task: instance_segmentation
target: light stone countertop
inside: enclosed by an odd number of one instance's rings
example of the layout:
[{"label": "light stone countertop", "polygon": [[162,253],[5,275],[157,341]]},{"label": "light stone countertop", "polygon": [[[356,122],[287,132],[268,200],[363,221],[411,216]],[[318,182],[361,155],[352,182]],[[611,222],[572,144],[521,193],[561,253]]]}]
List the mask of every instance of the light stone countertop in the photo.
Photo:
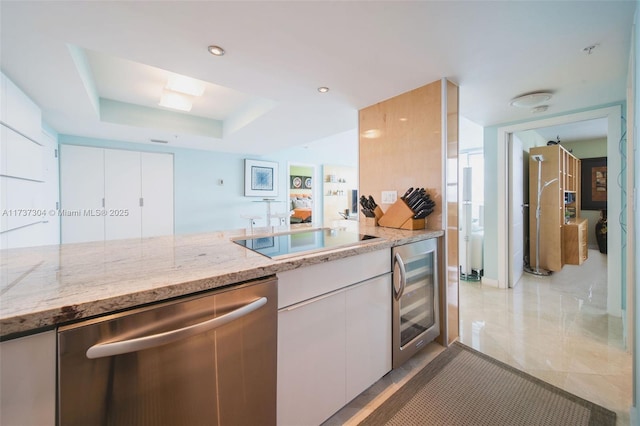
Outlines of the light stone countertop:
[{"label": "light stone countertop", "polygon": [[424,230],[412,231],[360,225],[359,232],[383,238],[366,240],[356,245],[277,260],[273,260],[234,243],[230,240],[246,235],[244,230],[89,243],[69,244],[4,250],[0,250],[0,337],[8,338],[73,321],[137,306],[272,275],[280,272],[443,235],[443,230]]}]

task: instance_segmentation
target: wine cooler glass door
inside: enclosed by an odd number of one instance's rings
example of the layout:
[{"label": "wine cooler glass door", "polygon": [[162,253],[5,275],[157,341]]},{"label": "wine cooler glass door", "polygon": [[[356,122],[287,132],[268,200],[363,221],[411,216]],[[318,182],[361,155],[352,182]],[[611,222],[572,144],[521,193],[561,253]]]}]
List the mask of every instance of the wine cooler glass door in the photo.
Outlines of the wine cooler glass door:
[{"label": "wine cooler glass door", "polygon": [[400,250],[394,253],[394,368],[396,367],[396,359],[401,363],[426,344],[439,335],[438,306],[436,243],[434,239],[433,243],[412,252],[407,253]]}]

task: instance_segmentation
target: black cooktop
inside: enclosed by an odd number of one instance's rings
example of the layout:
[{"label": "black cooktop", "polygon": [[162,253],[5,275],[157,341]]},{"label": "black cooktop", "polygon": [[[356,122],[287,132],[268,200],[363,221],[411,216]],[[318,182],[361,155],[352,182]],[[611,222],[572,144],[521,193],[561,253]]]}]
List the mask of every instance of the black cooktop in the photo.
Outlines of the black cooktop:
[{"label": "black cooktop", "polygon": [[273,259],[298,255],[335,248],[351,246],[366,240],[380,238],[351,231],[336,229],[313,229],[313,230],[252,237],[251,238],[234,240],[234,242],[256,252]]}]

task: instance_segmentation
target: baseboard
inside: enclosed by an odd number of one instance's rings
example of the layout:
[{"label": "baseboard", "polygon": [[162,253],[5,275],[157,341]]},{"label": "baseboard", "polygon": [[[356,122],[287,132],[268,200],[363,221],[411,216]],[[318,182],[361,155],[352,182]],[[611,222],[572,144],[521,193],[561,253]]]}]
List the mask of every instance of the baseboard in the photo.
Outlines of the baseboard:
[{"label": "baseboard", "polygon": [[484,285],[497,288],[499,287],[499,281],[497,280],[491,279],[483,276],[481,280],[482,285]]}]

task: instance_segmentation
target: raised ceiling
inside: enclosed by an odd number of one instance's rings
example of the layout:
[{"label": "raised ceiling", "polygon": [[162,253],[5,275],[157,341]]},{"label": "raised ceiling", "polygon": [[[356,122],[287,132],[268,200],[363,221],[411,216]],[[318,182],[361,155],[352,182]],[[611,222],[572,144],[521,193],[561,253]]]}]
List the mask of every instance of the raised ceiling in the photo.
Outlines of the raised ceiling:
[{"label": "raised ceiling", "polygon": [[[313,141],[357,128],[357,110],[444,77],[460,86],[460,114],[483,126],[541,117],[625,100],[634,1],[292,1],[284,2],[144,1],[34,2],[36,1],[0,1],[1,70],[43,108],[43,120],[60,134],[147,143],[152,139],[166,140],[175,146],[230,152],[263,154]],[[170,112],[157,105],[165,80],[171,73],[188,76],[208,83],[204,95],[188,114]],[[553,91],[547,112],[538,114],[508,106],[514,96],[538,90]],[[212,43],[226,48],[226,55],[216,58],[206,51]],[[328,94],[317,93],[320,86],[330,87]],[[596,44],[590,54],[582,49]]]}]

